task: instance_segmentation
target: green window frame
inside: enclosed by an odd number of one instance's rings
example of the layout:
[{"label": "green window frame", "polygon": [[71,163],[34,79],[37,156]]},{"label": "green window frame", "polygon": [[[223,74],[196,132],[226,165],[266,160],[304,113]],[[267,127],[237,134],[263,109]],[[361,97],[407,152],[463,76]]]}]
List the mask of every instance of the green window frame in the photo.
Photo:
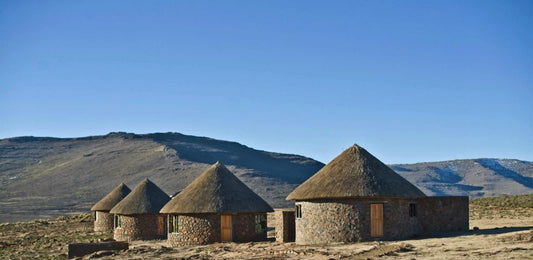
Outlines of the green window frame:
[{"label": "green window frame", "polygon": [[256,215],[255,216],[255,232],[258,234],[266,232],[267,226],[267,222],[266,215],[264,214],[258,214]]},{"label": "green window frame", "polygon": [[116,229],[121,229],[122,227],[122,216],[120,215],[115,214],[114,217],[114,225]]},{"label": "green window frame", "polygon": [[178,215],[169,215],[169,232],[172,233],[178,233],[179,229],[178,230],[179,225],[178,220]]}]

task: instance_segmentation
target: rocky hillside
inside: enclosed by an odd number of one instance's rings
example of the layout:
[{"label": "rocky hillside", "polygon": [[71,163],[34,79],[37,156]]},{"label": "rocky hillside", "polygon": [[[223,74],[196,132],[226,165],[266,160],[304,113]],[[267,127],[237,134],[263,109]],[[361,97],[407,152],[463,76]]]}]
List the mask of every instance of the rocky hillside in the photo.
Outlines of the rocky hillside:
[{"label": "rocky hillside", "polygon": [[[143,178],[148,177],[169,194],[174,194],[185,187],[207,168],[218,160],[222,162],[244,182],[274,207],[287,207],[292,205],[284,199],[293,189],[323,167],[323,163],[302,156],[259,151],[237,143],[174,133],[160,133],[141,135],[125,133],[111,133],[107,135],[81,138],[53,138],[19,137],[0,140],[0,223],[76,214],[88,211],[91,206],[121,182],[125,182],[132,190]],[[533,193],[533,163],[515,160],[477,159],[401,165],[391,165],[393,169],[415,184],[428,195],[468,195],[474,197]]]},{"label": "rocky hillside", "polygon": [[96,202],[121,182],[125,182],[132,190],[143,178],[148,177],[170,195],[180,191],[212,164],[219,160],[231,170],[245,183],[276,208],[290,206],[290,202],[285,201],[285,196],[297,186],[321,168],[324,164],[303,156],[266,152],[253,149],[237,143],[172,133],[161,133],[142,135],[123,133],[112,133],[105,136],[66,139],[52,138],[20,137],[0,140],[0,222],[9,222],[85,212]]}]

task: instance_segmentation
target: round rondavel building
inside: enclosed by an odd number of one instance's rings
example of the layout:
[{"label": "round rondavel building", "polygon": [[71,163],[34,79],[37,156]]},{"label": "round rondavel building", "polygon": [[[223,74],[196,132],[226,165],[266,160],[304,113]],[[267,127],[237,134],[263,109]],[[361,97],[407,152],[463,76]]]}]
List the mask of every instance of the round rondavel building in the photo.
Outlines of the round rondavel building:
[{"label": "round rondavel building", "polygon": [[114,225],[114,219],[113,215],[108,212],[118,203],[132,191],[123,183],[122,183],[119,185],[103,198],[90,209],[95,212],[94,215],[95,219],[94,224],[94,231],[105,232],[113,233]]},{"label": "round rondavel building", "polygon": [[168,243],[173,246],[195,245],[229,241],[240,242],[262,241],[266,239],[266,213],[273,211],[272,207],[243,183],[221,163],[217,162],[209,168],[161,209],[161,213],[168,214],[168,224],[169,228]]},{"label": "round rondavel building", "polygon": [[355,242],[373,240],[391,240],[408,238],[417,235],[428,233],[464,230],[468,230],[468,197],[426,197],[424,193],[361,147],[353,145],[329,163],[288,195],[287,200],[295,200],[295,243],[300,244],[319,244],[343,242]]}]

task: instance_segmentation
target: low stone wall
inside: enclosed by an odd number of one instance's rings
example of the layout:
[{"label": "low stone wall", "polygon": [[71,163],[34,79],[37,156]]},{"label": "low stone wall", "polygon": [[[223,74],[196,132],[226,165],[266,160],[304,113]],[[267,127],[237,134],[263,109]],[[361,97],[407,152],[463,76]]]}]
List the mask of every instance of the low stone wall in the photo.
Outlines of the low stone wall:
[{"label": "low stone wall", "polygon": [[[175,247],[191,245],[198,245],[214,243],[221,241],[221,214],[212,213],[214,214],[182,214],[178,215],[178,233],[168,233],[168,244]],[[263,215],[266,220],[266,213],[246,213],[244,214],[232,214],[232,241],[237,242],[263,241],[267,239],[266,226],[264,232],[256,233],[255,226],[255,215]]]},{"label": "low stone wall", "polygon": [[146,240],[157,239],[165,239],[167,234],[167,229],[164,230],[163,234],[158,234],[158,216],[164,216],[157,214],[141,214],[137,215],[122,215],[122,228],[114,228],[114,239],[120,241]]},{"label": "low stone wall", "polygon": [[430,235],[444,232],[461,231],[465,231],[469,230],[469,198],[466,196],[450,196],[448,197],[432,197],[420,198],[420,220],[423,227],[424,233]]},{"label": "low stone wall", "polygon": [[92,253],[105,250],[126,250],[129,248],[129,244],[127,242],[109,241],[111,242],[89,243],[76,243],[68,245],[68,258],[81,257],[86,255]]},{"label": "low stone wall", "polygon": [[102,211],[97,211],[96,213],[98,216],[94,223],[94,231],[101,232],[105,232],[112,233],[114,228],[114,215],[109,213],[110,212]]},{"label": "low stone wall", "polygon": [[275,222],[275,231],[276,241],[281,242],[295,242],[295,214],[294,210],[276,210],[274,214]]}]

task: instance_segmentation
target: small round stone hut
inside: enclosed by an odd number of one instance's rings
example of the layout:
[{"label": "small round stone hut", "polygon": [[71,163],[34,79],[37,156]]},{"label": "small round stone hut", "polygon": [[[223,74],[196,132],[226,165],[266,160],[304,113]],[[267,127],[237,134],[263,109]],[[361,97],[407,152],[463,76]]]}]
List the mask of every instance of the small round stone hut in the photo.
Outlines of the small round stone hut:
[{"label": "small round stone hut", "polygon": [[166,238],[166,228],[164,215],[159,214],[160,209],[170,200],[170,197],[156,185],[147,178],[138,184],[132,192],[110,210],[110,214],[114,214],[114,239],[121,241],[160,239]]},{"label": "small round stone hut", "polygon": [[300,244],[320,244],[340,242],[354,242],[381,239],[385,240],[406,238],[421,232],[423,227],[419,220],[417,212],[419,199],[426,196],[418,188],[392,170],[360,146],[353,145],[329,163],[288,195],[287,200],[295,200],[295,243]]},{"label": "small round stone hut", "polygon": [[109,211],[118,203],[132,191],[123,183],[119,185],[103,198],[90,209],[95,212],[94,214],[95,218],[94,225],[94,231],[105,232],[113,233],[114,227],[114,217]]},{"label": "small round stone hut", "polygon": [[273,212],[272,207],[243,183],[221,163],[217,162],[209,168],[161,209],[161,213],[168,214],[168,224],[169,228],[168,243],[172,246],[177,246],[206,244],[218,242],[245,242],[266,240],[266,212]]}]

